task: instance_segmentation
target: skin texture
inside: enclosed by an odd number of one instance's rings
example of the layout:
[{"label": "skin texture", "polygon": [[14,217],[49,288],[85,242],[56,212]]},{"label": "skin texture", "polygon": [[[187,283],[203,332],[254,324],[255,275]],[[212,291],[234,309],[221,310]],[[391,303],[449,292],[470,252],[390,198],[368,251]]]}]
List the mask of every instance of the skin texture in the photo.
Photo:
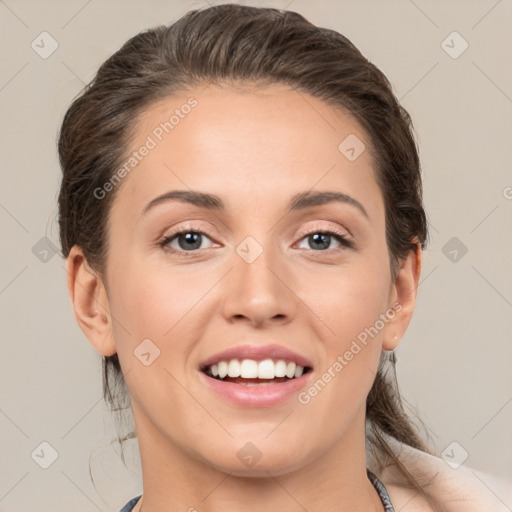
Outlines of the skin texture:
[{"label": "skin texture", "polygon": [[[68,286],[78,324],[97,351],[106,356],[118,353],[130,394],[139,443],[144,480],[143,511],[150,512],[191,509],[212,512],[232,510],[234,503],[244,503],[244,511],[279,510],[283,512],[333,510],[384,510],[366,474],[364,422],[365,402],[377,369],[380,351],[396,348],[412,317],[421,265],[421,250],[411,251],[392,282],[385,233],[384,199],[375,180],[370,141],[355,119],[306,94],[299,93],[283,85],[241,89],[212,86],[156,102],[140,116],[131,149],[138,149],[155,128],[192,96],[199,102],[120,183],[110,217],[110,249],[104,279],[87,269],[80,248],[74,246],[68,258]],[[313,363],[312,384],[348,349],[361,331],[374,324],[397,300],[402,307],[351,361],[307,404],[300,404],[295,396],[276,406],[264,408],[238,407],[222,400],[199,380],[199,364],[218,351],[244,343],[258,345],[281,344],[307,357]],[[144,205],[160,194],[177,189],[214,193],[226,202],[226,211],[211,211],[178,201],[162,203],[141,216]],[[363,205],[369,218],[351,204],[333,203],[287,213],[290,197],[304,191],[334,191],[350,195]],[[183,236],[168,243],[181,254],[167,252],[157,243],[179,226],[206,232],[199,249],[188,250]],[[306,235],[334,229],[348,236],[354,247],[344,247],[333,236],[327,249],[322,249]],[[367,147],[355,161],[349,161],[337,148],[349,134],[355,134]],[[240,257],[235,248],[248,236],[254,237],[264,252],[251,264]],[[146,367],[133,352],[147,337],[159,348],[161,355]],[[255,466],[245,467],[236,454],[249,441],[263,454]]]}]

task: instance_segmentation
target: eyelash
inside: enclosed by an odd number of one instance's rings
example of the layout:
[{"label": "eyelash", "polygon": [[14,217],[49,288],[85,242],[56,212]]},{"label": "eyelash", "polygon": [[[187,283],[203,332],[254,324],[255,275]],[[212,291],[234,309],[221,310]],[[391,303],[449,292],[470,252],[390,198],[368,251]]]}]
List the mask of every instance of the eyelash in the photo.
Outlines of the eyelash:
[{"label": "eyelash", "polygon": [[[198,250],[186,251],[169,247],[168,244],[178,236],[182,234],[193,233],[204,235],[209,238],[211,238],[206,232],[200,229],[196,229],[188,226],[177,228],[177,229],[169,235],[164,238],[158,245],[167,252],[180,255],[178,256],[191,257],[195,256]],[[300,233],[300,241],[311,235],[321,233],[321,234],[334,235],[334,237],[344,248],[339,247],[331,250],[330,249],[317,251],[311,250],[312,252],[319,253],[330,251],[336,252],[348,248],[353,248],[353,244],[345,233],[332,229],[323,229],[315,228],[309,231]]]}]

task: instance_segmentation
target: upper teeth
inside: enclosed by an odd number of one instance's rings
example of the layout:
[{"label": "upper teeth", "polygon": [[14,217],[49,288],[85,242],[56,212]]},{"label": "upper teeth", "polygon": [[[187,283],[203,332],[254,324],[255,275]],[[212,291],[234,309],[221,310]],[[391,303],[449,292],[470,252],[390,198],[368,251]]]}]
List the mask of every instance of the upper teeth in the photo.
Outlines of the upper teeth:
[{"label": "upper teeth", "polygon": [[221,361],[209,367],[213,376],[217,376],[221,379],[227,376],[234,378],[238,377],[247,378],[272,379],[276,377],[286,377],[290,378],[299,377],[303,374],[304,367],[300,366],[293,362],[287,362],[283,360],[278,360],[266,359],[258,362],[250,359],[244,359],[240,362],[237,358],[227,361]]}]

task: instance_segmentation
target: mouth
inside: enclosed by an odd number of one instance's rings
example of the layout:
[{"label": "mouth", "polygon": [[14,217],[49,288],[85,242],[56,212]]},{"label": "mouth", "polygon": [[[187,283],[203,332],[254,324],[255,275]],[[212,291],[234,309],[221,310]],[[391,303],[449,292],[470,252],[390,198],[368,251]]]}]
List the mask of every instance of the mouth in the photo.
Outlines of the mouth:
[{"label": "mouth", "polygon": [[290,402],[304,388],[309,385],[314,377],[314,371],[312,362],[308,357],[285,346],[277,344],[265,345],[247,344],[235,345],[209,357],[199,364],[198,371],[200,381],[214,400],[218,399],[237,407],[247,407],[266,408],[283,405]]},{"label": "mouth", "polygon": [[311,372],[312,368],[308,366],[302,366],[292,361],[281,359],[266,359],[259,361],[248,359],[232,359],[221,361],[212,365],[203,366],[200,370],[207,376],[212,379],[222,382],[231,383],[247,386],[276,385],[297,379]]}]

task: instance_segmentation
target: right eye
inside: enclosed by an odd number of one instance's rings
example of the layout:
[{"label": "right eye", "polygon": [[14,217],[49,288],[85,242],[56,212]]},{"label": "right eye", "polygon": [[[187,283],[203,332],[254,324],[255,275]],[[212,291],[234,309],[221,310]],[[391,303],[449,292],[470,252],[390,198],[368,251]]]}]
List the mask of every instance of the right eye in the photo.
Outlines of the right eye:
[{"label": "right eye", "polygon": [[[181,256],[191,256],[195,254],[186,254],[189,253],[195,253],[197,250],[202,248],[203,237],[210,239],[207,233],[199,229],[193,229],[189,227],[180,227],[165,237],[159,244],[166,252],[175,253]],[[178,247],[170,245],[175,241],[178,243]]]}]

